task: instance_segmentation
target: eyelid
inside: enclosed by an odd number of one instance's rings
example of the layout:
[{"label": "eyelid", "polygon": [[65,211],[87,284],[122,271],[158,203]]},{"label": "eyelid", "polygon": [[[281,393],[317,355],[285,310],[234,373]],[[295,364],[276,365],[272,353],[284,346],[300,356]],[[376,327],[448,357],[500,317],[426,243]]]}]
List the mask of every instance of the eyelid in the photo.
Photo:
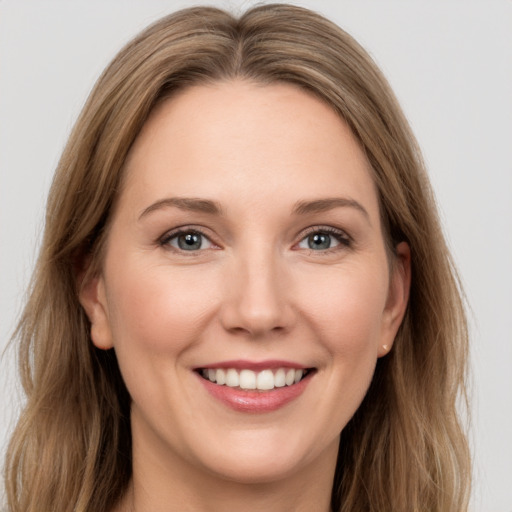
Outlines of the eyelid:
[{"label": "eyelid", "polygon": [[344,248],[351,247],[353,243],[353,239],[345,230],[331,226],[325,225],[314,225],[316,226],[311,226],[302,231],[298,236],[299,240],[294,244],[294,248],[295,247],[306,238],[311,235],[317,233],[324,233],[330,235],[334,235],[341,247],[337,246],[321,251],[313,251],[311,248],[311,252],[326,253],[333,251],[339,250]]},{"label": "eyelid", "polygon": [[[216,243],[212,236],[206,233],[207,230],[201,226],[193,225],[182,225],[167,231],[156,240],[157,245],[170,248],[170,249],[180,253],[185,253],[187,252],[174,247],[169,244],[169,241],[181,234],[195,233],[204,237],[214,246],[206,249],[201,249],[197,251],[190,251],[189,255],[211,249],[217,249],[221,248],[220,244]],[[349,247],[353,244],[353,239],[345,230],[331,226],[325,225],[315,225],[306,228],[299,233],[298,237],[298,241],[294,244],[294,248],[307,237],[315,233],[323,233],[335,236],[341,247],[337,246],[320,251],[315,251],[311,250],[311,252],[326,253]]]},{"label": "eyelid", "polygon": [[158,245],[180,253],[187,253],[187,251],[181,250],[169,244],[170,240],[182,234],[187,234],[192,233],[200,235],[207,239],[213,247],[210,247],[206,249],[201,249],[197,251],[188,251],[189,255],[214,248],[215,249],[219,248],[219,245],[213,240],[211,236],[207,234],[205,229],[199,226],[191,225],[182,225],[167,231],[156,240]]}]

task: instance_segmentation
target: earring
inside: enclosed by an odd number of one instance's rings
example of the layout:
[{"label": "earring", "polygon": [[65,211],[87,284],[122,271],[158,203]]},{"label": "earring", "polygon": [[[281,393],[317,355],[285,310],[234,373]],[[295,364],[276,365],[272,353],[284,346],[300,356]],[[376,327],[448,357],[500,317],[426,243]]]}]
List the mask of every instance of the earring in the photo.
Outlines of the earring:
[{"label": "earring", "polygon": [[384,353],[388,353],[389,349],[389,345],[385,344],[381,346],[383,347],[382,348],[384,352]]}]

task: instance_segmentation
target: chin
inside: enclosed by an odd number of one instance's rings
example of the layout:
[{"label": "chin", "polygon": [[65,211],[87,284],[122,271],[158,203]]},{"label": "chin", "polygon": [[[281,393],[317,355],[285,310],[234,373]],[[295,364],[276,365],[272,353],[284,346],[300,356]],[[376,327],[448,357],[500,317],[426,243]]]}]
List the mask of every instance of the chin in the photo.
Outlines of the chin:
[{"label": "chin", "polygon": [[255,459],[235,460],[227,460],[221,465],[217,465],[213,470],[216,475],[221,478],[235,483],[255,485],[273,483],[291,477],[296,473],[298,473],[303,466],[298,460],[290,460],[274,453],[273,456],[265,457],[264,460],[261,456]]},{"label": "chin", "polygon": [[292,477],[311,465],[326,457],[335,461],[337,454],[339,436],[323,447],[320,442],[313,445],[300,443],[287,433],[286,435],[267,432],[256,435],[252,431],[243,442],[239,439],[218,446],[228,446],[228,450],[221,453],[216,451],[202,454],[203,458],[203,464],[208,467],[209,471],[226,480],[243,484],[265,484],[275,482]]}]

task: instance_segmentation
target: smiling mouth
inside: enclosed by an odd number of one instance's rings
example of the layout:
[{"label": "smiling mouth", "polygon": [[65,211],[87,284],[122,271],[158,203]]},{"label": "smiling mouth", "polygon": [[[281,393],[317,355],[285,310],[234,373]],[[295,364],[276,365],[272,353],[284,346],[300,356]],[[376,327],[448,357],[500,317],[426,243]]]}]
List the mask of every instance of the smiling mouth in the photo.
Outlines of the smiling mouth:
[{"label": "smiling mouth", "polygon": [[249,369],[221,368],[204,368],[198,369],[198,373],[205,379],[215,384],[243,390],[260,391],[265,391],[292,386],[298,383],[315,370],[314,368],[299,369],[287,368],[265,369],[261,371],[254,371]]}]

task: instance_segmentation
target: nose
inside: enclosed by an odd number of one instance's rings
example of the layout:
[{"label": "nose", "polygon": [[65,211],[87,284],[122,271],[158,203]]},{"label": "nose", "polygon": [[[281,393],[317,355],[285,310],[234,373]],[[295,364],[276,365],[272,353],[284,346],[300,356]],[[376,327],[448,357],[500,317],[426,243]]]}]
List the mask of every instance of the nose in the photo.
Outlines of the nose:
[{"label": "nose", "polygon": [[244,334],[253,338],[262,338],[272,334],[286,333],[292,326],[295,320],[294,309],[289,298],[290,289],[288,285],[287,273],[282,262],[276,261],[272,254],[264,255],[260,253],[239,259],[237,263],[229,270],[229,276],[226,281],[227,287],[225,300],[222,307],[221,320],[224,328],[230,332]]}]

